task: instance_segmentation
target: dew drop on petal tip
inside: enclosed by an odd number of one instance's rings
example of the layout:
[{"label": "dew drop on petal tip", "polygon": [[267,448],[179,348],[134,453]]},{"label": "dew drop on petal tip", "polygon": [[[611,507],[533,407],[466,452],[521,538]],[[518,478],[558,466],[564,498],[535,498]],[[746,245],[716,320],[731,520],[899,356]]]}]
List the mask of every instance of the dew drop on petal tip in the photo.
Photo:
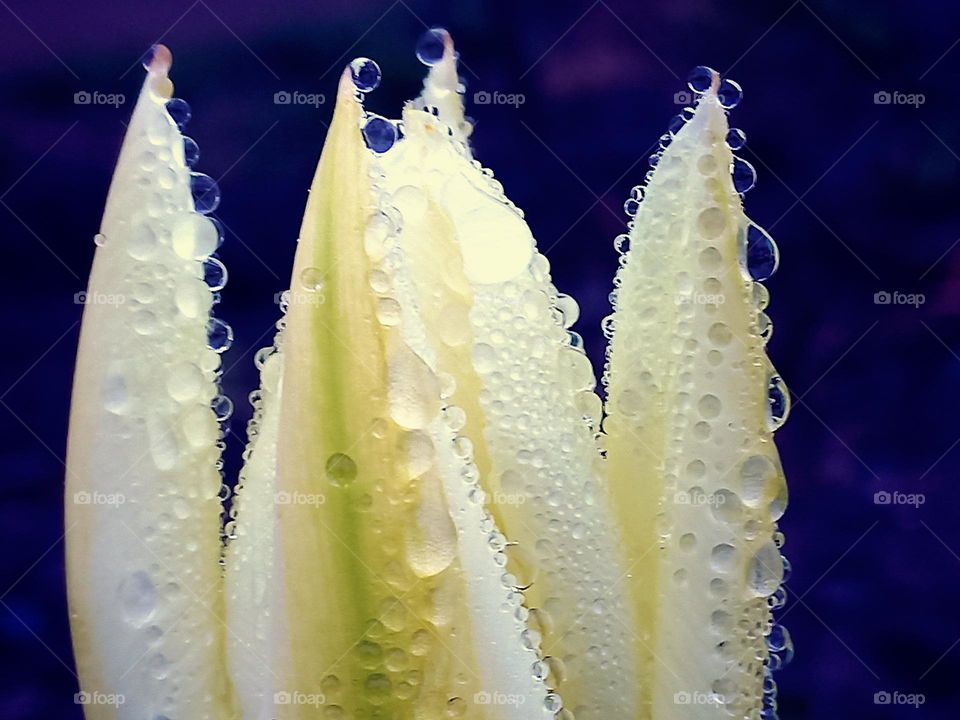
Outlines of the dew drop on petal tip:
[{"label": "dew drop on petal tip", "polygon": [[775,242],[766,231],[752,223],[747,227],[745,252],[746,258],[746,270],[752,279],[759,282],[769,279],[777,271],[779,264],[779,250]]},{"label": "dew drop on petal tip", "polygon": [[717,93],[720,104],[724,109],[731,109],[737,106],[742,98],[743,92],[741,86],[736,82],[725,78],[720,84]]},{"label": "dew drop on petal tip", "polygon": [[447,31],[442,28],[431,28],[421,35],[416,46],[416,57],[425,65],[432,66],[440,62],[443,56]]},{"label": "dew drop on petal tip", "polygon": [[371,92],[379,86],[381,79],[381,71],[379,65],[373,60],[365,57],[361,57],[353,60],[350,64],[350,69],[352,80],[358,91],[365,93]]},{"label": "dew drop on petal tip", "polygon": [[717,72],[708,66],[696,66],[690,73],[688,77],[688,87],[694,92],[700,94],[705,93],[710,87]]}]

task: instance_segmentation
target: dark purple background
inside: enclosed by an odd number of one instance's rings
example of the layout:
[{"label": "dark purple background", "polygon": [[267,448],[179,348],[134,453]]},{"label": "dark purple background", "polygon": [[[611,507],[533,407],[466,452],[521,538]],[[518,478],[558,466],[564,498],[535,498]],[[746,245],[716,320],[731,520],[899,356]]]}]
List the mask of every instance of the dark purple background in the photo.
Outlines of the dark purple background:
[{"label": "dark purple background", "polygon": [[[64,588],[61,496],[68,403],[81,308],[72,296],[84,287],[102,208],[126,120],[143,75],[137,57],[160,38],[173,49],[176,90],[195,110],[189,132],[201,145],[200,169],[220,179],[224,198],[218,214],[230,230],[221,254],[232,275],[217,314],[233,323],[238,340],[226,358],[226,388],[238,404],[227,468],[237,467],[248,408],[242,398],[256,383],[251,353],[267,342],[278,312],[272,296],[286,285],[305,198],[332,109],[273,105],[275,91],[333,94],[341,66],[358,54],[375,57],[384,69],[384,84],[367,100],[371,109],[395,116],[402,100],[416,95],[423,71],[411,49],[426,23],[448,26],[461,50],[470,89],[524,94],[523,107],[474,106],[476,152],[526,214],[560,288],[578,298],[584,311],[578,326],[596,363],[602,355],[601,322],[617,258],[610,242],[625,224],[620,204],[647,169],[645,158],[677,108],[672,101],[692,65],[709,63],[743,84],[746,98],[731,117],[749,136],[747,156],[759,169],[759,185],[746,197],[747,212],[779,240],[784,264],[770,286],[776,331],[769,352],[795,394],[794,415],[778,435],[793,499],[782,524],[794,569],[785,621],[796,639],[797,660],[779,676],[783,719],[955,717],[960,669],[960,532],[956,490],[959,424],[953,409],[960,397],[960,201],[960,124],[955,80],[960,70],[960,5],[925,0],[899,4],[839,1],[601,0],[594,3],[515,2],[173,1],[165,3],[0,1],[0,191],[3,250],[2,458],[0,594],[0,718],[78,718]],[[129,101],[120,109],[74,105],[77,90],[124,93]],[[874,705],[877,691],[926,694],[923,708]],[[922,507],[875,505],[877,490],[924,493]],[[878,90],[925,94],[921,108],[874,104]],[[880,290],[925,294],[921,308],[874,304]]]}]

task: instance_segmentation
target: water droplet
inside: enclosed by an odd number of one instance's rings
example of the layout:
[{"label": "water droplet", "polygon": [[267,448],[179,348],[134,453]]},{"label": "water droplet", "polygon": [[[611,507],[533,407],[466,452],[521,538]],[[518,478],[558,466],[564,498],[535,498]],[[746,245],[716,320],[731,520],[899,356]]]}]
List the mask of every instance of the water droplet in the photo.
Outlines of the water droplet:
[{"label": "water droplet", "polygon": [[156,589],[153,582],[147,573],[143,571],[137,571],[123,581],[120,587],[120,598],[124,620],[129,624],[135,627],[141,627],[147,623],[155,612],[157,597]]},{"label": "water droplet", "polygon": [[352,79],[358,91],[365,93],[371,92],[379,85],[381,78],[381,70],[377,63],[371,59],[362,57],[353,60],[350,64],[350,68]]},{"label": "water droplet", "polygon": [[786,386],[781,377],[777,375],[773,375],[770,380],[769,389],[769,397],[770,413],[769,418],[771,430],[779,429],[785,422],[789,414],[791,406],[790,395]]},{"label": "water droplet", "polygon": [[203,265],[204,280],[211,291],[218,291],[224,288],[227,282],[227,270],[222,261],[215,257],[209,257],[204,260]]},{"label": "water droplet", "polygon": [[777,479],[777,469],[773,462],[765,455],[753,455],[746,459],[741,466],[739,474],[742,500],[745,504],[751,507],[758,507],[764,499],[771,494]]},{"label": "water droplet", "polygon": [[315,267],[308,267],[303,270],[300,275],[301,286],[309,292],[318,292],[322,290],[324,285],[324,276],[321,270]]},{"label": "water droplet", "polygon": [[212,400],[211,407],[215,414],[217,422],[225,422],[232,414],[234,406],[232,400],[226,395],[220,394]]},{"label": "water droplet", "polygon": [[751,591],[758,597],[766,597],[774,593],[783,580],[783,563],[779,550],[771,540],[762,545],[751,558],[748,569],[748,584]]},{"label": "water droplet", "polygon": [[385,153],[393,146],[397,139],[398,135],[396,125],[387,119],[376,115],[371,115],[363,127],[362,132],[366,145],[375,152],[380,153]]},{"label": "water droplet", "polygon": [[756,172],[753,166],[747,161],[738,157],[733,157],[732,176],[733,184],[737,192],[741,194],[745,193],[752,189],[756,183]]},{"label": "water droplet", "polygon": [[710,87],[717,72],[708,66],[697,66],[689,73],[687,83],[689,88],[694,92],[700,94],[705,93]]},{"label": "water droplet", "polygon": [[789,632],[786,627],[778,623],[774,623],[767,638],[767,644],[770,650],[774,652],[779,652],[787,648],[792,648],[792,640]]},{"label": "water droplet", "polygon": [[633,198],[630,198],[625,201],[624,206],[624,211],[628,216],[633,217],[636,215],[639,210],[640,205],[639,201]]},{"label": "water droplet", "polygon": [[617,252],[623,255],[629,252],[630,246],[630,238],[628,234],[621,234],[616,237],[614,241],[614,246]]},{"label": "water droplet", "polygon": [[731,109],[740,103],[743,93],[741,86],[736,82],[725,78],[720,84],[717,92],[719,101],[722,107],[726,109]]},{"label": "water droplet", "polygon": [[751,222],[746,228],[745,239],[740,242],[744,245],[745,262],[747,273],[757,282],[769,279],[776,271],[779,265],[779,250],[775,242],[766,231]]},{"label": "water droplet", "polygon": [[348,455],[341,453],[334,453],[328,457],[325,466],[325,471],[328,478],[333,484],[343,488],[348,485],[357,477],[357,466],[354,460]]},{"label": "water droplet", "polygon": [[96,246],[101,247],[105,245],[107,239],[105,235],[101,233],[99,233],[94,236],[94,242]]},{"label": "water droplet", "polygon": [[176,364],[171,368],[167,378],[166,385],[169,395],[178,402],[185,403],[191,401],[201,390],[203,383],[203,373],[197,365],[187,362],[181,362]]},{"label": "water droplet", "polygon": [[191,168],[195,166],[199,159],[200,152],[198,144],[192,138],[184,136],[183,139],[183,144],[184,160],[186,165]]},{"label": "water droplet", "polygon": [[555,693],[548,693],[545,698],[544,703],[544,707],[548,712],[559,713],[563,708],[563,704],[560,696]]},{"label": "water droplet", "polygon": [[676,115],[668,124],[668,133],[674,136],[678,133],[686,123],[687,119],[682,115]]},{"label": "water droplet", "polygon": [[172,98],[166,102],[165,107],[171,118],[181,131],[185,128],[191,117],[191,109],[188,103],[184,100],[180,98]]},{"label": "water droplet", "polygon": [[444,52],[444,43],[447,31],[441,28],[431,28],[421,35],[416,44],[416,56],[424,65],[431,66],[435,65],[442,59]]},{"label": "water droplet", "polygon": [[721,543],[714,546],[711,551],[710,563],[712,568],[718,572],[730,572],[735,565],[737,554],[736,548],[732,545],[725,543]]},{"label": "water droplet", "polygon": [[183,213],[174,223],[172,229],[172,246],[177,255],[185,259],[192,259],[201,260],[206,258],[218,249],[222,241],[222,236],[219,224],[213,219],[199,213]]},{"label": "water droplet", "polygon": [[221,197],[219,188],[216,182],[208,175],[201,173],[191,173],[190,178],[190,184],[195,208],[198,213],[208,214],[214,211],[219,205]]},{"label": "water droplet", "polygon": [[207,330],[208,338],[207,345],[213,350],[218,353],[222,353],[229,349],[234,340],[233,331],[230,325],[224,321],[218,318],[211,318],[208,324]]},{"label": "water droplet", "polygon": [[743,130],[736,128],[730,128],[726,137],[726,142],[729,148],[734,151],[742,149],[746,144],[746,136]]}]

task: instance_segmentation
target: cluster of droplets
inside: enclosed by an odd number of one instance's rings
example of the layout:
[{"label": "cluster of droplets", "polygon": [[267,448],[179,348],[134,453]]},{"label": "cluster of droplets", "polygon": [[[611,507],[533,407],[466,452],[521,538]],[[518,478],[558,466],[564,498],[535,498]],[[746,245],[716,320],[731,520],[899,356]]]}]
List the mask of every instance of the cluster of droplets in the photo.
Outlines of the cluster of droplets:
[{"label": "cluster of droplets", "polygon": [[[612,341],[619,310],[625,326],[617,329],[617,345],[631,353],[660,337],[658,328],[667,320],[678,329],[669,348],[678,355],[679,395],[669,432],[676,440],[685,437],[718,445],[736,420],[721,393],[694,395],[694,358],[706,359],[705,379],[729,362],[727,355],[736,338],[727,323],[708,319],[720,311],[728,281],[721,273],[724,259],[717,241],[729,232],[727,216],[742,217],[739,208],[713,207],[724,157],[733,157],[729,167],[733,188],[740,197],[755,184],[755,172],[748,162],[731,154],[745,146],[745,133],[734,127],[712,142],[726,148],[704,152],[686,141],[680,152],[667,153],[700,108],[685,108],[671,122],[651,160],[646,183],[633,189],[624,206],[629,230],[614,240],[621,262],[610,298],[615,311],[601,323],[606,337]],[[744,658],[741,680],[724,672],[710,687],[717,701],[764,720],[776,719],[775,684],[769,674],[791,660],[794,651],[787,630],[771,620],[771,612],[785,603],[784,583],[790,564],[779,554],[784,537],[775,527],[786,505],[786,490],[779,463],[760,448],[730,468],[732,487],[716,487],[711,494],[704,490],[709,470],[720,471],[705,458],[669,453],[664,494],[687,507],[672,510],[677,518],[691,517],[687,511],[702,502],[720,526],[741,527],[745,544],[739,548],[713,537],[707,527],[677,534],[661,513],[661,548],[675,542],[679,552],[673,580],[680,588],[689,585],[691,574],[681,559],[706,545],[711,571],[708,593],[716,601],[709,619],[719,655],[735,665]],[[763,283],[776,271],[780,257],[775,243],[763,229],[745,218],[736,232],[742,278],[752,293],[756,334],[766,343],[773,328],[765,312],[770,296]],[[688,251],[701,269],[694,276],[680,268],[671,281],[669,268],[630,268],[631,295],[652,301],[648,306],[626,306],[621,301],[622,288],[630,263],[654,264],[684,237],[683,206],[670,217],[645,211],[644,203],[655,195],[675,205],[701,181],[708,190],[694,226]],[[643,409],[662,392],[655,379],[665,368],[634,368],[641,386],[610,385],[613,342],[608,347],[603,380],[617,424],[629,424],[641,438],[644,426]],[[729,112],[742,98],[740,85],[703,66],[690,73],[689,89],[702,98],[712,89],[720,106]],[[768,386],[767,432],[780,428],[790,411],[789,394],[781,378],[772,370],[764,379]],[[731,595],[736,572],[746,571],[749,597],[737,600]],[[676,296],[676,307],[663,306],[663,298]],[[757,366],[770,367],[762,351],[756,360]],[[764,690],[754,698],[745,689],[759,686]],[[701,339],[693,328],[699,322],[706,331]],[[736,372],[749,372],[744,364]],[[642,232],[634,228],[642,220]]]},{"label": "cluster of droplets", "polygon": [[[543,659],[561,693],[566,678],[594,674],[601,667],[605,684],[595,695],[622,699],[632,695],[629,640],[625,634],[625,612],[620,594],[610,590],[618,584],[615,542],[606,523],[604,467],[597,446],[602,404],[595,392],[596,380],[579,335],[572,328],[580,313],[572,297],[557,292],[551,281],[547,258],[536,252],[526,272],[508,283],[476,287],[471,323],[474,330],[473,363],[482,380],[481,400],[488,446],[493,462],[495,501],[504,513],[511,504],[531,503],[540,510],[534,516],[526,515],[514,530],[524,539],[507,549],[519,581],[538,590],[539,603],[528,611],[531,625],[550,647],[562,643],[565,652]],[[576,716],[582,720],[604,717],[604,709],[585,705]],[[570,720],[574,713],[565,709],[563,719]]]},{"label": "cluster of droplets", "polygon": [[[221,357],[233,338],[229,325],[209,315],[226,281],[226,269],[214,254],[224,238],[218,221],[208,216],[220,200],[214,180],[191,169],[199,157],[196,143],[180,134],[190,118],[189,106],[181,99],[169,97],[172,87],[167,74],[172,58],[165,46],[155,46],[144,59],[148,92],[141,97],[123,148],[102,231],[94,239],[106,283],[96,290],[117,299],[115,311],[124,315],[98,354],[106,366],[100,395],[107,418],[104,436],[146,450],[131,469],[124,492],[137,499],[130,507],[142,516],[132,523],[155,559],[166,558],[171,562],[139,563],[136,552],[129,555],[132,565],[117,589],[122,622],[143,635],[147,651],[137,665],[137,674],[169,685],[157,712],[173,711],[181,693],[171,659],[188,653],[178,646],[184,643],[197,652],[215,642],[206,615],[187,612],[192,599],[188,587],[209,584],[210,578],[197,577],[197,567],[211,560],[196,556],[210,550],[202,535],[212,529],[205,514],[224,492],[220,455],[224,446],[222,425],[233,406],[220,389]],[[175,632],[163,625],[179,615]],[[130,268],[125,273],[110,273],[116,268]]]}]

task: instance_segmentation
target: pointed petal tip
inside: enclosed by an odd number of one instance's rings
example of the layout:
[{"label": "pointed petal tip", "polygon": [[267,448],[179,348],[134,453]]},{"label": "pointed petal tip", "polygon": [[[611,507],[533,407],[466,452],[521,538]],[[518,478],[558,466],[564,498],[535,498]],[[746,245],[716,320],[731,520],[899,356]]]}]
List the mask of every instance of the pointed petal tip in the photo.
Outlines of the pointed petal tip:
[{"label": "pointed petal tip", "polygon": [[151,75],[166,76],[172,65],[172,53],[166,45],[160,44],[155,44],[150,49],[145,56],[143,62],[144,67]]}]

